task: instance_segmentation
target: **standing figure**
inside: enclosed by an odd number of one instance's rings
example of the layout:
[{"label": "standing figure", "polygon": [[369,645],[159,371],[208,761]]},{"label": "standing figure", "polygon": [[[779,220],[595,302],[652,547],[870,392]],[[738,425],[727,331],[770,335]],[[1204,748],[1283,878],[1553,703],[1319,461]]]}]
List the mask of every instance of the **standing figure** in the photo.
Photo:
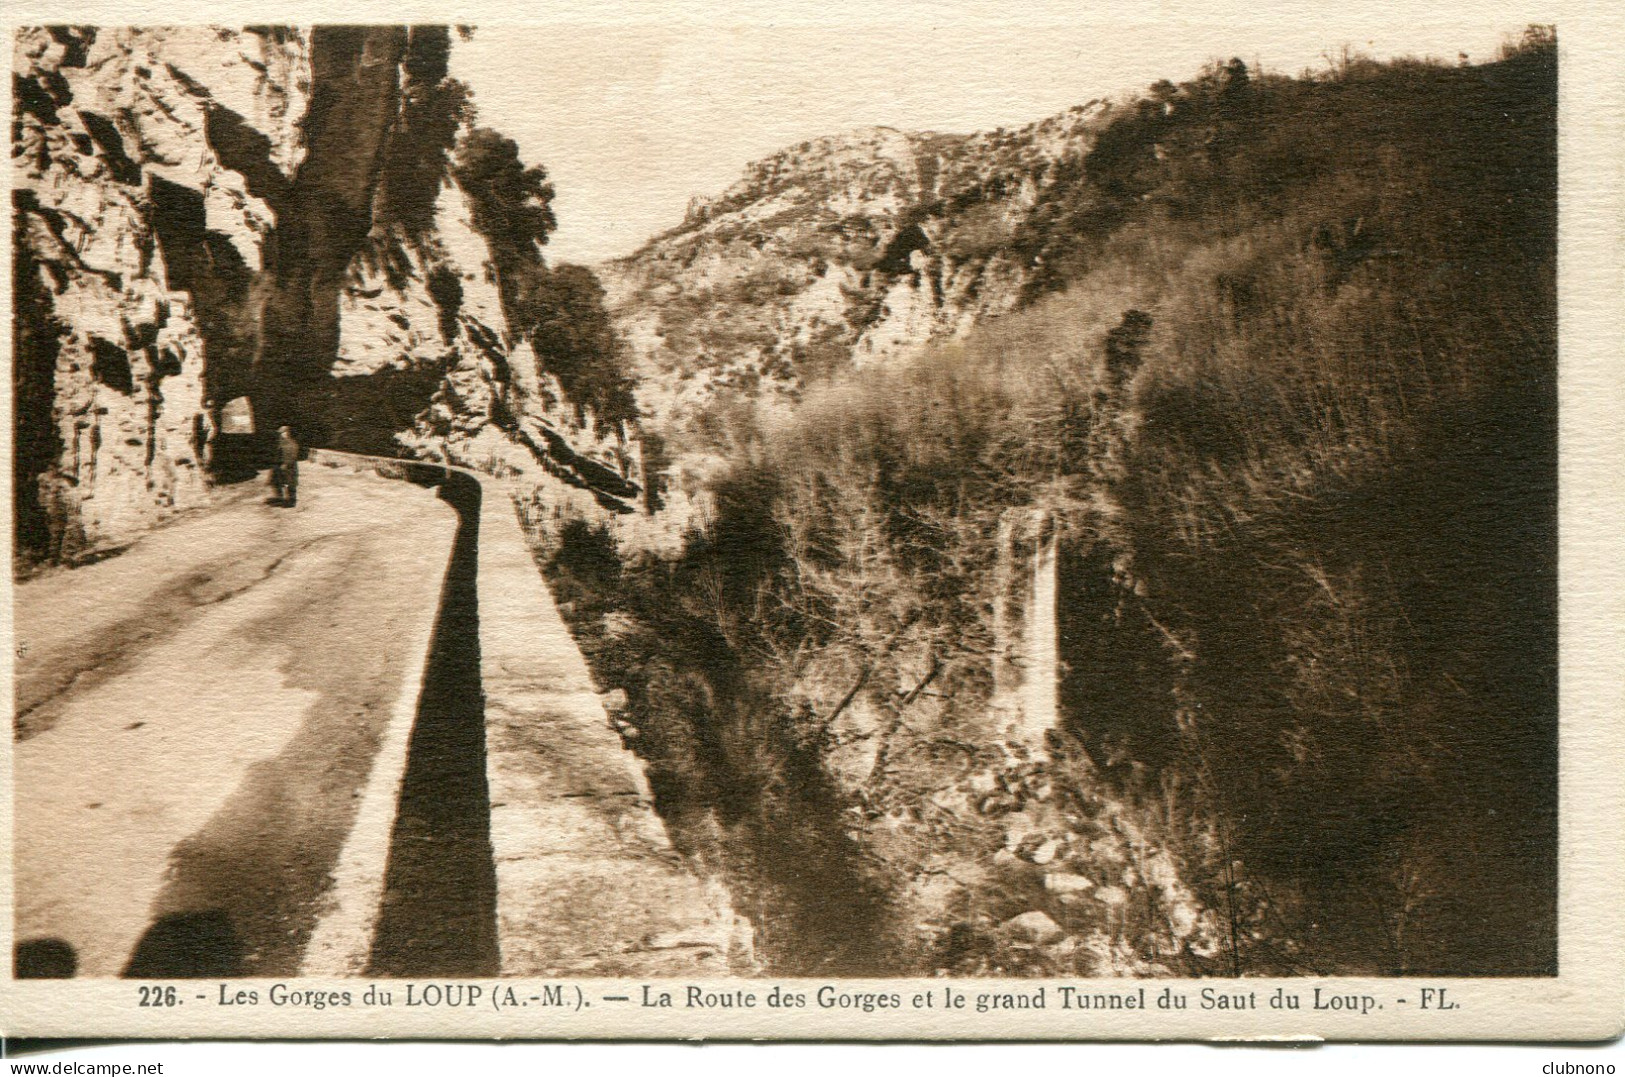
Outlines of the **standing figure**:
[{"label": "standing figure", "polygon": [[291,507],[297,502],[298,468],[300,445],[293,436],[288,425],[279,426],[276,463],[273,468],[272,479],[276,491],[275,502]]},{"label": "standing figure", "polygon": [[203,402],[203,410],[196,416],[194,426],[194,448],[206,480],[212,482],[216,444],[219,431],[219,417],[217,405],[211,397]]}]

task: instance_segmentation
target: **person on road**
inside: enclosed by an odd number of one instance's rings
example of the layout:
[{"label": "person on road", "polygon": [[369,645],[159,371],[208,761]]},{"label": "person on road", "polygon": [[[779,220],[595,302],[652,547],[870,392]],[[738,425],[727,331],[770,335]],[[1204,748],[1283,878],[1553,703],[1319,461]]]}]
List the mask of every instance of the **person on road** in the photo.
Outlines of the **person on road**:
[{"label": "person on road", "polygon": [[194,416],[193,445],[196,460],[205,483],[212,485],[214,480],[214,457],[219,428],[218,410],[214,401],[211,397],[203,402],[202,410]]},{"label": "person on road", "polygon": [[273,468],[272,481],[276,491],[273,502],[292,507],[297,502],[298,468],[300,446],[288,425],[279,426],[276,463]]}]

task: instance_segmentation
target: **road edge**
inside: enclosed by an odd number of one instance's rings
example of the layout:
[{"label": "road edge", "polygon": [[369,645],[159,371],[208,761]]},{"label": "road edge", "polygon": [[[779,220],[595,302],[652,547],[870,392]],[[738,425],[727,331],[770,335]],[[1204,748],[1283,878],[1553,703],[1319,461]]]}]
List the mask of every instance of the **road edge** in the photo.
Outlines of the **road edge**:
[{"label": "road edge", "polygon": [[[363,976],[381,909],[392,832],[435,632],[444,604],[444,582],[458,551],[454,539],[448,550],[440,594],[411,636],[407,674],[374,759],[354,822],[332,870],[332,883],[322,896],[329,906],[313,929],[298,971],[299,976]],[[312,461],[333,468],[356,470],[353,462],[340,456],[328,457],[312,452]]]}]

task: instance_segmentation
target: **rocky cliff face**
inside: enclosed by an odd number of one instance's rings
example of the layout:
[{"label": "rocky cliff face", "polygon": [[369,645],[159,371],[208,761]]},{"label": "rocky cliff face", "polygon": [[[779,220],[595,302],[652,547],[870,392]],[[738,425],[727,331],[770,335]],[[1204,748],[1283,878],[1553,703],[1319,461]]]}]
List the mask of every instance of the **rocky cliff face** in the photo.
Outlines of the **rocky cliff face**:
[{"label": "rocky cliff face", "polygon": [[641,460],[622,429],[602,431],[567,401],[505,325],[486,240],[471,228],[466,200],[448,176],[447,158],[462,121],[462,89],[446,82],[446,27],[385,27],[112,29],[53,27],[20,30],[14,41],[15,496],[19,553],[24,560],[68,560],[125,542],[169,512],[205,501],[211,478],[204,456],[207,402],[249,397],[261,434],[287,421],[304,442],[385,454],[411,450],[490,468],[529,469],[592,506],[624,512],[640,493]]},{"label": "rocky cliff face", "polygon": [[205,494],[196,421],[209,389],[210,333],[241,317],[248,279],[258,270],[275,215],[245,174],[224,164],[209,137],[210,126],[226,115],[261,142],[269,171],[283,178],[299,166],[304,152],[296,126],[308,94],[308,36],[293,31],[105,30],[56,28],[19,30],[14,44],[15,380],[16,501],[21,549],[36,556],[60,556],[123,540],[169,509],[197,503]]},{"label": "rocky cliff face", "polygon": [[618,424],[602,428],[588,411],[578,409],[554,377],[541,371],[531,344],[513,334],[504,314],[488,243],[473,227],[468,199],[454,181],[440,186],[431,240],[387,267],[358,259],[340,295],[337,358],[327,385],[334,442],[385,455],[401,451],[511,477],[537,526],[547,530],[555,520],[633,516],[641,506],[644,479],[641,448],[633,433]]},{"label": "rocky cliff face", "polygon": [[1025,127],[961,136],[873,129],[802,143],[749,166],[743,179],[715,199],[695,199],[683,224],[631,256],[600,267],[618,323],[641,370],[640,400],[657,427],[681,439],[701,425],[712,402],[738,398],[793,398],[803,385],[846,367],[885,361],[931,338],[965,332],[975,321],[1011,310],[1042,284],[1042,255],[1030,243],[1050,189],[1076,175],[1108,108],[1094,102]]}]

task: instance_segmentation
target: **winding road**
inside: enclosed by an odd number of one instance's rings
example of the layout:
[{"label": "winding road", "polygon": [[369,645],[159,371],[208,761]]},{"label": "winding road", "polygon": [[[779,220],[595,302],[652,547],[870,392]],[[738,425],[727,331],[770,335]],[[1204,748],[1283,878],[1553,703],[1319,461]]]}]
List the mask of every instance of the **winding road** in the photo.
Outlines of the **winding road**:
[{"label": "winding road", "polygon": [[25,583],[14,589],[17,739],[14,749],[14,886],[18,973],[25,975],[289,975],[297,972],[318,925],[341,903],[332,883],[348,839],[371,804],[383,803],[393,827],[402,757],[459,516],[432,488],[310,466],[298,508],[271,507],[257,483],[221,491],[215,505],[151,532],[115,558]]}]

